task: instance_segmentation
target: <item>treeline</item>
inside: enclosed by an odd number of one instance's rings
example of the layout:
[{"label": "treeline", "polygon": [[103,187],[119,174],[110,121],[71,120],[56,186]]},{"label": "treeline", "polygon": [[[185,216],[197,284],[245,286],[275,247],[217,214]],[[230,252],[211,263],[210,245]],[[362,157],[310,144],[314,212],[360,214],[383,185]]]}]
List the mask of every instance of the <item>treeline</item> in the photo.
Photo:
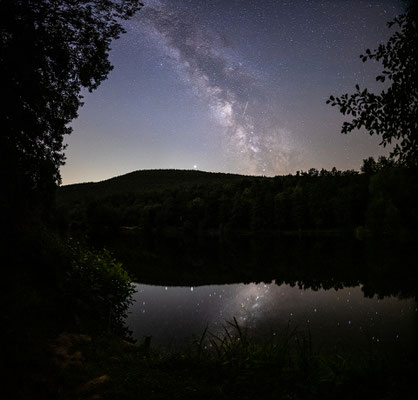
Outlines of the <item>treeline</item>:
[{"label": "treeline", "polygon": [[[65,187],[59,192],[57,213],[61,229],[76,232],[84,232],[92,236],[111,234],[121,228],[148,231],[162,231],[174,228],[186,233],[204,234],[209,233],[221,234],[226,231],[280,231],[284,232],[307,231],[358,231],[378,235],[406,234],[416,229],[418,221],[418,208],[416,204],[418,183],[414,171],[396,167],[381,157],[378,163],[372,159],[365,160],[361,173],[355,171],[321,170],[312,169],[292,175],[272,177],[240,177],[236,175],[214,174],[192,171],[163,171],[166,184],[157,184],[160,171],[140,171],[135,173],[136,181],[143,173],[153,182],[152,186],[146,185],[140,187],[128,178],[130,174],[92,185],[88,188],[84,185],[72,185],[70,191]],[[117,185],[118,193],[108,188]]]}]

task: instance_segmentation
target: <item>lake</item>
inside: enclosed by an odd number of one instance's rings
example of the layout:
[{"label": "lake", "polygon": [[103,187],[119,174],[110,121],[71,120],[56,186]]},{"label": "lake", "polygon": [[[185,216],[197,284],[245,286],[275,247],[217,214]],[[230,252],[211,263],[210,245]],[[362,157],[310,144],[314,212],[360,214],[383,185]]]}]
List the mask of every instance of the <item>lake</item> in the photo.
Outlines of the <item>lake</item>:
[{"label": "lake", "polygon": [[201,336],[205,329],[216,335],[225,334],[224,327],[235,318],[241,328],[256,340],[267,341],[288,329],[311,333],[314,344],[321,347],[338,346],[371,345],[408,349],[415,345],[418,318],[417,305],[418,284],[416,270],[416,256],[410,244],[390,241],[376,241],[368,242],[335,238],[308,238],[301,240],[293,238],[256,237],[256,240],[239,238],[226,244],[206,239],[200,242],[185,243],[180,240],[170,241],[159,237],[151,247],[134,253],[135,244],[126,240],[120,254],[126,256],[125,264],[137,281],[135,301],[130,309],[127,324],[135,339],[140,341],[151,335],[153,346],[174,347],[182,346]]},{"label": "lake", "polygon": [[392,296],[381,299],[365,297],[361,286],[324,290],[300,289],[297,285],[281,284],[265,283],[234,284],[179,287],[136,284],[135,302],[130,309],[130,313],[127,321],[135,339],[142,340],[147,336],[151,336],[153,345],[174,348],[200,338],[206,327],[215,335],[224,334],[224,327],[233,328],[227,323],[235,317],[238,323],[249,335],[262,340],[268,340],[279,334],[288,327],[295,328],[299,331],[310,331],[314,343],[320,347],[337,346],[366,345],[371,342],[386,347],[413,346],[416,335],[417,307],[414,298],[400,299]]}]

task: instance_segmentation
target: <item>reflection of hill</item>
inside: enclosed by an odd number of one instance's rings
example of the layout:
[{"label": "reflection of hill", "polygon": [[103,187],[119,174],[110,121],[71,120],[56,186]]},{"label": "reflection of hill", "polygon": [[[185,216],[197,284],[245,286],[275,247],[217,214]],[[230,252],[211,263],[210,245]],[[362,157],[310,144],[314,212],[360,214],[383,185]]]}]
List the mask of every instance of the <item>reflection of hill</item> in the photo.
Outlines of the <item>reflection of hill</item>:
[{"label": "reflection of hill", "polygon": [[129,234],[112,243],[116,253],[137,281],[144,283],[171,285],[194,285],[270,281],[274,280],[278,284],[285,283],[315,290],[358,286],[362,285],[365,296],[388,296],[409,297],[418,295],[418,280],[415,273],[415,263],[412,250],[403,244],[390,242],[362,242],[357,240],[336,238],[305,238],[301,240],[296,238],[265,236],[231,238],[222,244],[216,239],[198,239],[192,242],[178,237],[172,238],[156,236],[141,240],[136,234]]}]

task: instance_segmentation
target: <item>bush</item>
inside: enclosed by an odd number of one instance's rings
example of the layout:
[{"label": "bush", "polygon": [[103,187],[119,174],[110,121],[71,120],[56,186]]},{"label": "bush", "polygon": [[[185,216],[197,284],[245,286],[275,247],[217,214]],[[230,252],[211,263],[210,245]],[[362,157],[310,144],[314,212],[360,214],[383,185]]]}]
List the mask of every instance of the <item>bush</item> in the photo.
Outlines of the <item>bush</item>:
[{"label": "bush", "polygon": [[90,329],[94,331],[101,331],[105,330],[120,333],[128,333],[123,323],[127,315],[127,310],[132,302],[132,295],[135,291],[134,286],[127,272],[123,269],[122,264],[116,261],[106,249],[100,252],[89,250],[77,243],[70,243],[69,248],[71,260],[71,268],[68,274],[68,279],[65,284],[68,297],[71,301],[76,318],[81,320]]}]

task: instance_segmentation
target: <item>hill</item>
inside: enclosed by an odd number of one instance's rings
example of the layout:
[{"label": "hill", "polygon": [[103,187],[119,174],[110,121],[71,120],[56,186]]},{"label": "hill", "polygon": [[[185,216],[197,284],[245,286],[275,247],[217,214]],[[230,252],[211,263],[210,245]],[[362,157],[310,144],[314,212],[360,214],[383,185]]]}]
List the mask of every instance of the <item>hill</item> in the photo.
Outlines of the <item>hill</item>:
[{"label": "hill", "polygon": [[264,231],[297,232],[354,232],[360,228],[385,236],[410,236],[416,229],[418,216],[416,202],[418,187],[415,172],[403,168],[387,167],[373,173],[359,173],[355,171],[321,170],[312,169],[306,172],[299,172],[295,175],[279,176],[272,178],[186,170],[151,170],[137,171],[101,182],[70,185],[59,188],[57,195],[57,212],[62,229],[87,233],[90,238],[106,235],[113,239],[122,227],[137,228],[144,232],[175,230],[193,235],[214,232],[220,234],[226,231],[257,232]]},{"label": "hill", "polygon": [[60,205],[67,205],[82,200],[97,200],[111,196],[122,194],[169,190],[174,189],[188,188],[199,185],[214,185],[235,184],[245,179],[251,179],[253,180],[264,179],[260,177],[248,176],[235,174],[206,172],[193,170],[171,170],[160,169],[158,170],[142,170],[136,171],[102,181],[67,185],[61,186],[57,192],[57,203]]}]

